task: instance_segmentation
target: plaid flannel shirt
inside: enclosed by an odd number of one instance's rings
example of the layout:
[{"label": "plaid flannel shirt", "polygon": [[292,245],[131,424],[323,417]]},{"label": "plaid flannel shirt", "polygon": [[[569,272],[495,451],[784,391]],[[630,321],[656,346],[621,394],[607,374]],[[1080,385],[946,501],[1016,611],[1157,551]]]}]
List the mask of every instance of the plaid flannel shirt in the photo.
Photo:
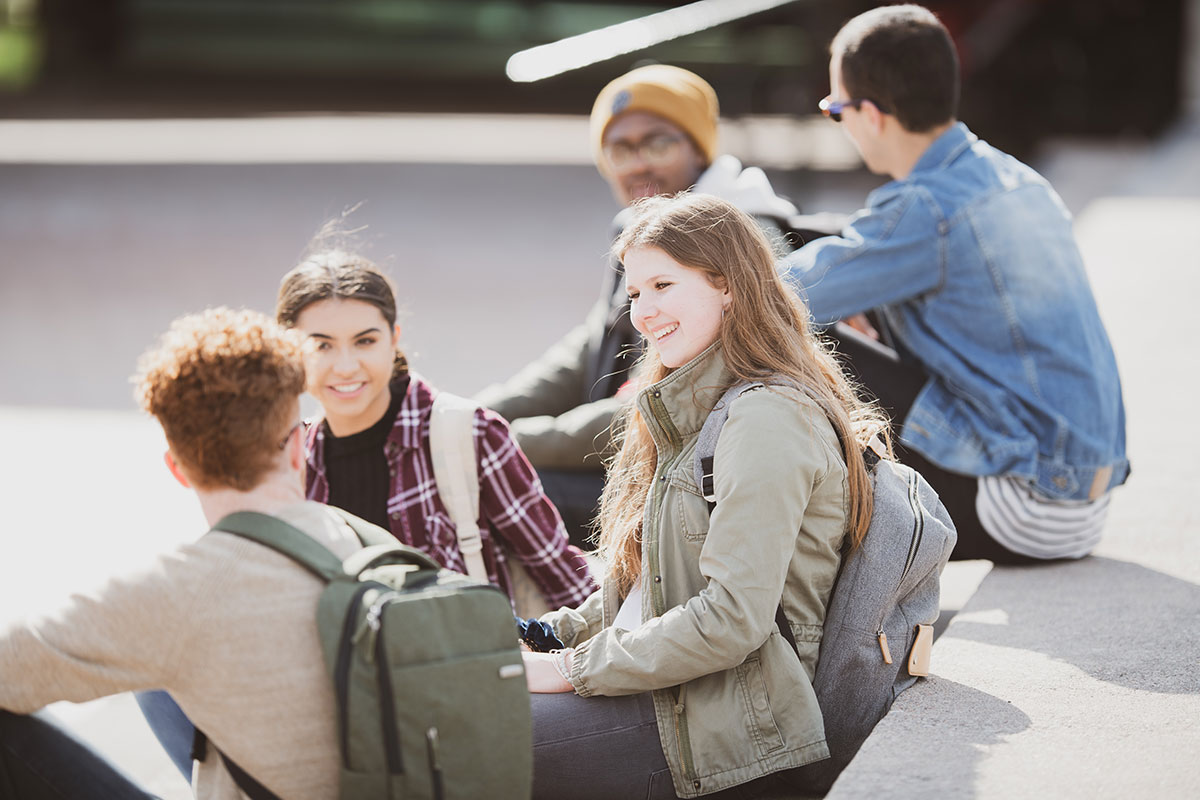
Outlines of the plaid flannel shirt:
[{"label": "plaid flannel shirt", "polygon": [[[489,580],[511,594],[506,558],[510,554],[521,562],[552,608],[575,607],[598,588],[579,549],[570,545],[560,516],[543,491],[537,475],[511,435],[507,423],[493,411],[481,408],[475,415],[474,436],[480,487],[479,524]],[[387,508],[391,532],[399,541],[424,551],[445,567],[461,573],[467,572],[454,525],[437,491],[431,458],[429,426],[435,389],[411,371],[409,386],[385,445],[391,482]],[[306,435],[308,499],[324,502],[329,498],[329,484],[325,469],[323,425],[310,424]],[[505,542],[506,548],[496,547],[497,540]]]}]

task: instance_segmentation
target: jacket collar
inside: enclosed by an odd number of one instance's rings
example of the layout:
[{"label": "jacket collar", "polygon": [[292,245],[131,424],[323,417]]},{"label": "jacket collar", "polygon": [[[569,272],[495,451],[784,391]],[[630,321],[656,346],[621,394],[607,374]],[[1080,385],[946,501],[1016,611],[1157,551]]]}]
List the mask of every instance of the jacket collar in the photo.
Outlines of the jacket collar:
[{"label": "jacket collar", "polygon": [[918,160],[910,175],[917,172],[942,169],[957,158],[965,150],[973,145],[979,139],[961,122],[957,122],[934,140]]},{"label": "jacket collar", "polygon": [[685,365],[677,369],[660,381],[638,392],[637,405],[659,446],[669,443],[679,446],[686,439],[698,433],[712,409],[733,380],[724,359],[719,340]]}]

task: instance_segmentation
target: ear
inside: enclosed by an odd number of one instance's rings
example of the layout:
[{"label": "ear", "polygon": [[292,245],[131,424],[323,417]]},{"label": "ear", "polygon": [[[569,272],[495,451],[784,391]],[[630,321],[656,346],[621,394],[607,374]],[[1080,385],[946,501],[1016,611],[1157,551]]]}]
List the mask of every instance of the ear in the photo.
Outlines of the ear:
[{"label": "ear", "polygon": [[302,475],[306,466],[305,449],[305,441],[307,432],[307,428],[302,425],[294,430],[289,440],[288,449],[289,464],[293,470],[300,471]]},{"label": "ear", "polygon": [[864,100],[859,108],[860,113],[862,114],[871,130],[877,135],[882,134],[888,115],[884,114],[871,100]]},{"label": "ear", "polygon": [[393,328],[393,338],[394,342],[398,342],[400,339],[402,330],[399,322],[395,322]]},{"label": "ear", "polygon": [[164,460],[168,469],[177,482],[186,489],[192,489],[191,484],[173,457],[169,450],[164,453]]}]

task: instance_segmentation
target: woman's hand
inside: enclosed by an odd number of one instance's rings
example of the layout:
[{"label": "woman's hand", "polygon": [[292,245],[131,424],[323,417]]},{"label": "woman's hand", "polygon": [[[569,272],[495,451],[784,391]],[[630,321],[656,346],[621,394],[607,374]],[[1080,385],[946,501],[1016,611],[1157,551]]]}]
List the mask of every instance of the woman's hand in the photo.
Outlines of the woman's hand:
[{"label": "woman's hand", "polygon": [[555,653],[522,652],[528,688],[531,693],[557,693],[574,691],[574,687],[562,676],[554,664]]}]

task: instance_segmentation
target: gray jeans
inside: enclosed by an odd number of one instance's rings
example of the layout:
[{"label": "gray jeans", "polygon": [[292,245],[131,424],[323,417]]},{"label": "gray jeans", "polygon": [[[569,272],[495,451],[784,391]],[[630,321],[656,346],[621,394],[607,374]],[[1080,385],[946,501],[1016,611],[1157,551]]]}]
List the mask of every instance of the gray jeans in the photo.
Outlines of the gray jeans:
[{"label": "gray jeans", "polygon": [[[582,698],[573,693],[557,694],[532,694],[534,775],[532,800],[611,800],[617,798],[636,800],[676,800],[671,775],[662,751],[651,695],[647,693],[631,696]],[[705,796],[714,800],[753,800],[776,797],[796,797],[796,793],[787,786],[786,772],[767,776],[748,783]]]}]

